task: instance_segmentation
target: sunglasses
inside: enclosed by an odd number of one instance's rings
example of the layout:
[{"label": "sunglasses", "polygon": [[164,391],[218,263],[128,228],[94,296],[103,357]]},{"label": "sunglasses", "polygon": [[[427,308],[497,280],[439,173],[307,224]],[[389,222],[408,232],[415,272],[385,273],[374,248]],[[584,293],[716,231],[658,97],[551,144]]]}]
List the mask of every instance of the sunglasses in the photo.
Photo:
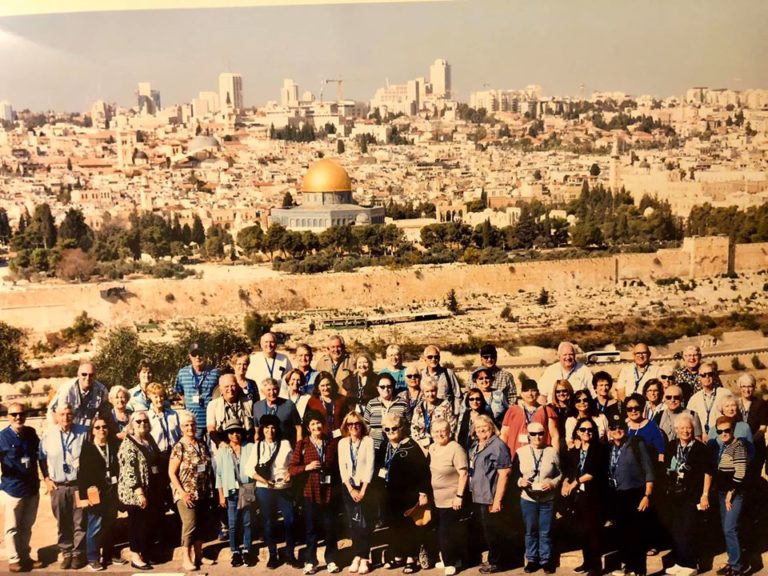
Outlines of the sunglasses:
[{"label": "sunglasses", "polygon": [[667,400],[681,400],[681,396],[677,395],[666,395],[665,398]]},{"label": "sunglasses", "polygon": [[482,400],[482,398],[478,397],[471,397],[467,399],[469,400],[467,401],[472,402],[481,402]]},{"label": "sunglasses", "polygon": [[595,430],[591,427],[582,427],[578,428],[578,431],[584,433],[593,433],[594,431]]},{"label": "sunglasses", "polygon": [[721,435],[724,434],[728,434],[732,433],[732,429],[730,428],[725,428],[723,429],[717,429],[717,434]]},{"label": "sunglasses", "polygon": [[348,422],[348,427],[360,427],[362,424],[359,422],[350,422],[349,424]]},{"label": "sunglasses", "polygon": [[383,390],[387,389],[391,389],[393,388],[392,385],[379,385],[378,388]]},{"label": "sunglasses", "polygon": [[94,430],[104,430],[108,428],[106,425],[98,425],[93,427]]},{"label": "sunglasses", "polygon": [[567,390],[557,390],[555,393],[558,395],[568,395],[569,393],[569,391]]},{"label": "sunglasses", "polygon": [[148,419],[138,419],[133,422],[136,424],[149,424],[149,423]]},{"label": "sunglasses", "polygon": [[589,402],[588,399],[584,398],[576,398],[574,401],[575,404],[583,403],[587,403]]},{"label": "sunglasses", "polygon": [[701,378],[712,378],[714,374],[713,372],[706,372],[704,373],[700,373],[699,376]]},{"label": "sunglasses", "polygon": [[622,426],[609,426],[609,430],[612,431],[623,431],[626,429]]},{"label": "sunglasses", "polygon": [[534,437],[544,436],[544,432],[528,432],[529,436]]},{"label": "sunglasses", "polygon": [[478,377],[477,376],[476,381],[488,381],[491,380],[487,377]]},{"label": "sunglasses", "polygon": [[487,355],[481,355],[481,358],[485,360],[493,360],[497,358],[495,357],[497,356],[485,354]]},{"label": "sunglasses", "polygon": [[93,377],[93,373],[80,373],[80,376],[83,377]]},{"label": "sunglasses", "polygon": [[386,433],[395,432],[399,430],[401,428],[397,427],[383,427],[382,430]]},{"label": "sunglasses", "polygon": [[639,406],[627,406],[626,409],[627,412],[639,412],[640,410]]},{"label": "sunglasses", "polygon": [[13,413],[9,413],[7,414],[11,417],[18,418],[22,418],[26,417],[26,413],[24,412],[15,412]]},{"label": "sunglasses", "polygon": [[427,355],[426,358],[428,360],[438,360],[440,359],[440,355]]},{"label": "sunglasses", "polygon": [[669,380],[674,379],[674,376],[670,375],[661,375],[658,377],[662,380]]},{"label": "sunglasses", "polygon": [[422,375],[418,374],[406,374],[405,377],[409,379],[420,379]]},{"label": "sunglasses", "polygon": [[197,352],[191,352],[190,355],[192,357],[201,357],[203,353],[195,351]]}]

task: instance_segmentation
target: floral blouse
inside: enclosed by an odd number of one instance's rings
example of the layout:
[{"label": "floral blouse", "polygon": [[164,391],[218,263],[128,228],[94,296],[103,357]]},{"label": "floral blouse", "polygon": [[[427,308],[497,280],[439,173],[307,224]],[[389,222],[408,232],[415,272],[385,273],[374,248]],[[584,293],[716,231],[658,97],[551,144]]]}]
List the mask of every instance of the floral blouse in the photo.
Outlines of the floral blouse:
[{"label": "floral blouse", "polygon": [[[181,485],[184,491],[190,494],[195,501],[211,498],[214,481],[211,456],[207,446],[203,442],[188,443],[182,439],[177,442],[172,449],[170,458],[181,462],[177,473]],[[174,501],[181,499],[181,494],[174,490]]]},{"label": "floral blouse", "polygon": [[423,446],[431,444],[431,428],[433,423],[438,420],[443,420],[448,421],[451,427],[451,432],[454,430],[456,422],[452,410],[450,402],[443,400],[439,400],[430,410],[424,400],[414,408],[411,423],[411,437],[416,441]]}]

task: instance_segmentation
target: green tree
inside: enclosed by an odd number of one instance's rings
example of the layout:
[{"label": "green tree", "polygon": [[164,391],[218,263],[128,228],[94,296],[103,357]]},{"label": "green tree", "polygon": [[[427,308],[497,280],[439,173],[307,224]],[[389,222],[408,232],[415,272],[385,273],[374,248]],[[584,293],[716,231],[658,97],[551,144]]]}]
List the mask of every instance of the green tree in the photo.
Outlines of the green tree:
[{"label": "green tree", "polygon": [[263,315],[255,311],[251,311],[244,317],[244,330],[246,335],[250,342],[254,345],[258,344],[262,335],[270,331],[274,323],[273,319],[266,315]]},{"label": "green tree", "polygon": [[593,163],[590,168],[589,172],[591,177],[598,177],[602,171],[597,163]]},{"label": "green tree", "polygon": [[260,225],[249,226],[240,230],[237,235],[237,243],[247,256],[252,256],[262,249],[264,237],[264,233]]},{"label": "green tree", "polygon": [[190,240],[195,243],[199,246],[203,246],[205,239],[205,231],[201,220],[199,215],[195,214],[193,218],[193,223],[191,231],[191,235]]},{"label": "green tree", "polygon": [[451,288],[446,296],[445,304],[447,309],[453,314],[457,314],[460,310],[455,290]]},{"label": "green tree", "polygon": [[550,300],[550,294],[543,286],[536,300],[536,303],[541,306],[545,306],[549,304]]},{"label": "green tree", "polygon": [[5,208],[0,207],[0,244],[8,244],[10,241],[12,235],[12,231],[7,213]]},{"label": "green tree", "polygon": [[283,197],[282,202],[282,208],[290,208],[294,206],[295,204],[294,199],[290,192],[291,191],[286,191]]},{"label": "green tree", "polygon": [[24,346],[27,338],[26,333],[22,330],[0,320],[0,381],[11,382],[15,382],[20,374],[26,369],[26,365],[24,361],[23,352]]},{"label": "green tree", "polygon": [[285,227],[279,224],[273,223],[268,229],[264,237],[262,245],[262,250],[269,254],[270,261],[271,259],[272,261],[274,252],[281,249],[283,242],[283,237],[287,231]]},{"label": "green tree", "polygon": [[82,212],[78,209],[74,208],[70,208],[67,212],[59,228],[58,235],[58,239],[59,243],[66,246],[79,248],[86,252],[90,250],[93,244],[93,232],[86,222]]},{"label": "green tree", "polygon": [[343,140],[339,139],[337,141],[337,154],[341,155],[345,153],[345,145]]}]

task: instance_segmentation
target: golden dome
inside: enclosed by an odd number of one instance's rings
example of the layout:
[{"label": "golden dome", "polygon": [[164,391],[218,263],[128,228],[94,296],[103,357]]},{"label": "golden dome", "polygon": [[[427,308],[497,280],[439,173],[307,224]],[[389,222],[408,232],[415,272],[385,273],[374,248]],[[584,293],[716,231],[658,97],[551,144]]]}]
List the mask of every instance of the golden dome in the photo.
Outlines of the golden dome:
[{"label": "golden dome", "polygon": [[346,192],[351,191],[351,181],[349,176],[345,169],[336,162],[329,159],[322,159],[310,166],[303,179],[301,189],[303,193],[312,192]]}]

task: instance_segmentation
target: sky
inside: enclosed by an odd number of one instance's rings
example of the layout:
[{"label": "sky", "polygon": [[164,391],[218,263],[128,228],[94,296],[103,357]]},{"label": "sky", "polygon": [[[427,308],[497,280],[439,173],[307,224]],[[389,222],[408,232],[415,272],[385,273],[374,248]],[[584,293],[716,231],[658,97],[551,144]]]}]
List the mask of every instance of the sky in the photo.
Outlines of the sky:
[{"label": "sky", "polygon": [[[682,94],[688,87],[768,88],[768,3],[764,0],[460,0],[439,2],[341,4],[202,9],[96,12],[0,17],[0,100],[7,100],[17,109],[84,112],[98,99],[133,106],[137,82],[148,81],[161,92],[163,106],[191,101],[200,91],[217,90],[219,73],[229,71],[242,74],[245,106],[260,106],[269,100],[278,100],[283,78],[292,78],[301,88],[319,94],[322,79],[344,78],[344,97],[369,101],[378,87],[429,74],[430,63],[441,57],[451,64],[454,90],[459,100],[468,101],[470,92],[490,88],[515,89],[538,83],[546,96],[579,95],[582,84],[587,95],[596,90],[665,96]],[[335,85],[324,89],[335,97]]]}]

